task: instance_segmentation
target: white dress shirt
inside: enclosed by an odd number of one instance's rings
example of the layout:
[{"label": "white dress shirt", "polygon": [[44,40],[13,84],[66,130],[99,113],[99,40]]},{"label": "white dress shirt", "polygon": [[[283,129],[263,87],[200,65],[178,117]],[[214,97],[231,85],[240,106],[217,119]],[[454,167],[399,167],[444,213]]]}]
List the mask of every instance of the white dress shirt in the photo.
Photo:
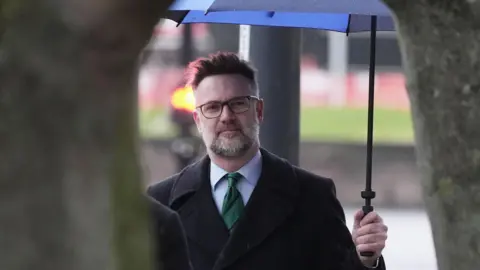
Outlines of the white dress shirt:
[{"label": "white dress shirt", "polygon": [[[262,160],[260,151],[258,151],[256,155],[247,163],[241,168],[236,172],[241,173],[242,177],[237,183],[237,188],[241,194],[244,204],[248,204],[247,203],[257,183],[261,173],[262,167]],[[221,213],[223,205],[223,201],[228,188],[228,182],[225,176],[228,172],[216,165],[215,163],[211,162],[210,165],[210,182],[211,184],[213,197],[219,211]]]}]

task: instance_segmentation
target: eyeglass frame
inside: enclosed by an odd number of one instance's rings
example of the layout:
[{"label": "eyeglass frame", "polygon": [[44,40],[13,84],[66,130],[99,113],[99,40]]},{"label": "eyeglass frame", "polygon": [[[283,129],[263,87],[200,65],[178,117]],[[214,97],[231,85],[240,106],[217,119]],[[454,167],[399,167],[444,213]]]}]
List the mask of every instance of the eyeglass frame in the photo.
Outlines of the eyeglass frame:
[{"label": "eyeglass frame", "polygon": [[[246,95],[248,96],[238,96],[225,101],[210,101],[196,107],[196,109],[200,110],[201,113],[205,118],[210,119],[214,119],[220,117],[222,114],[225,106],[226,104],[228,108],[232,113],[236,114],[240,114],[246,112],[251,109],[252,100],[256,101],[260,101],[261,100],[259,97],[251,95]],[[211,104],[213,103],[219,103],[221,106],[220,112],[217,116],[213,117],[209,117],[205,116],[205,114],[202,108],[206,105]],[[248,99],[248,107],[246,110],[239,112],[234,112],[231,107],[229,103],[233,101],[241,98],[245,98]]]}]

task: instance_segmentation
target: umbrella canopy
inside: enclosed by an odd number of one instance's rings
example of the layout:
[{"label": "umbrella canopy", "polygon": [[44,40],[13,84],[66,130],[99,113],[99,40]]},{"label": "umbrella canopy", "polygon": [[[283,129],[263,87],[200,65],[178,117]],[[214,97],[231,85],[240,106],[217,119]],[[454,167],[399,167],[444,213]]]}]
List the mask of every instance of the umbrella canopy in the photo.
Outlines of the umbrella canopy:
[{"label": "umbrella canopy", "polygon": [[379,0],[364,0],[360,1],[350,0],[304,0],[298,1],[284,0],[177,0],[170,8],[165,17],[179,23],[216,23],[239,24],[266,26],[309,28],[348,33],[371,31],[371,16],[377,16],[377,31],[394,31],[394,25],[390,10]]}]

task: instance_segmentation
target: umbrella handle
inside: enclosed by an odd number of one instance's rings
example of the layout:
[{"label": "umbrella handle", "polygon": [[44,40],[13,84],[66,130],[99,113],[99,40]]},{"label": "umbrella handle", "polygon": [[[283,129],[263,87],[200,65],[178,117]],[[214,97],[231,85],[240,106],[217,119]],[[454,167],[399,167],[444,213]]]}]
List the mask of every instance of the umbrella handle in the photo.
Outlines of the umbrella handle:
[{"label": "umbrella handle", "polygon": [[[375,197],[375,192],[371,191],[366,191],[362,192],[362,197],[364,197],[366,201],[364,206],[362,208],[364,215],[366,215],[374,210],[374,207],[370,205],[370,200]],[[359,254],[363,257],[372,257],[374,256],[374,252],[370,251],[364,251]]]}]

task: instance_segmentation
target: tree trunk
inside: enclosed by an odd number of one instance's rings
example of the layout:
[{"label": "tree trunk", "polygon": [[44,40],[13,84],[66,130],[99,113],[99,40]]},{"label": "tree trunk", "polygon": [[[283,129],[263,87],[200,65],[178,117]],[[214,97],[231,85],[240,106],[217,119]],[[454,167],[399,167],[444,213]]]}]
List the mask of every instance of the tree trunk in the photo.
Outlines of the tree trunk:
[{"label": "tree trunk", "polygon": [[2,0],[0,4],[2,31],[0,65],[0,269],[16,270],[31,269],[42,270],[151,269],[147,213],[142,200],[141,174],[138,159],[136,62],[140,51],[146,44],[155,25],[172,0],[86,0],[82,1]]},{"label": "tree trunk", "polygon": [[404,60],[408,93],[410,98],[415,132],[417,159],[422,173],[422,182],[426,206],[431,222],[439,270],[467,270],[478,269],[480,262],[480,75],[480,5],[478,1],[457,0],[445,1],[423,0],[414,1],[396,0],[386,0],[396,15],[399,40]]}]

